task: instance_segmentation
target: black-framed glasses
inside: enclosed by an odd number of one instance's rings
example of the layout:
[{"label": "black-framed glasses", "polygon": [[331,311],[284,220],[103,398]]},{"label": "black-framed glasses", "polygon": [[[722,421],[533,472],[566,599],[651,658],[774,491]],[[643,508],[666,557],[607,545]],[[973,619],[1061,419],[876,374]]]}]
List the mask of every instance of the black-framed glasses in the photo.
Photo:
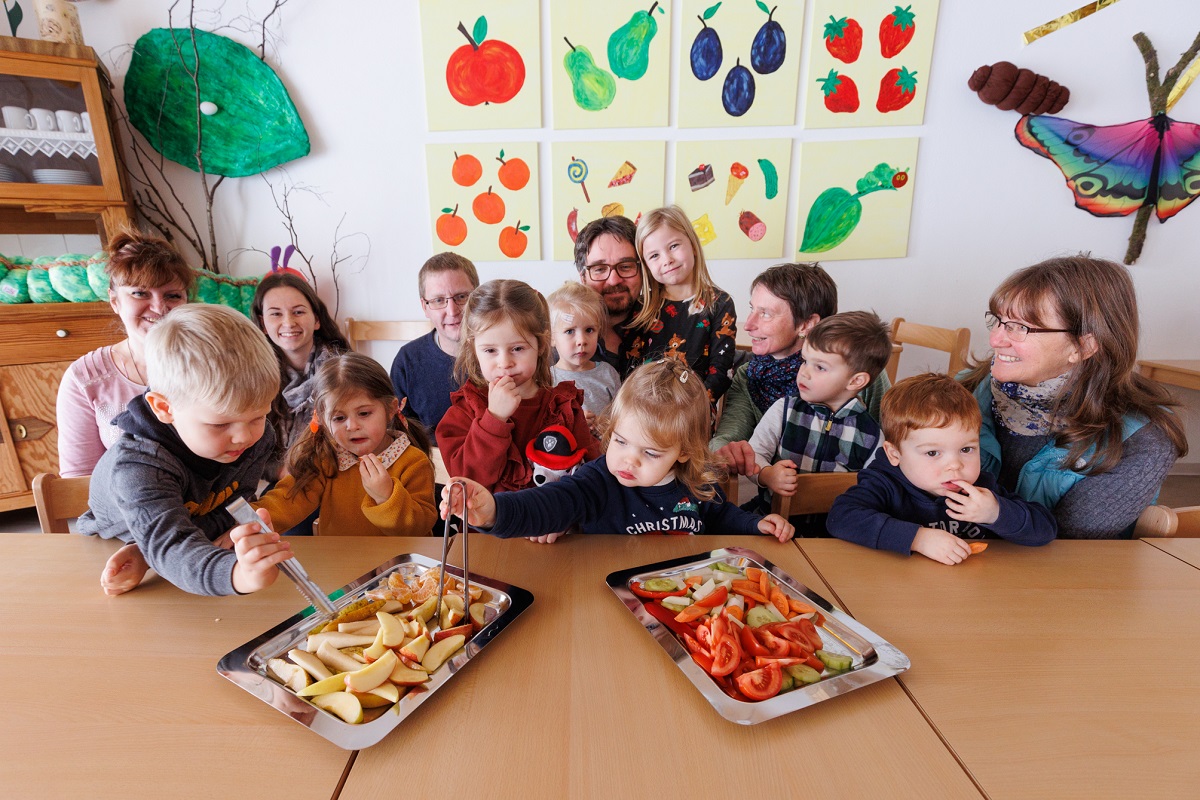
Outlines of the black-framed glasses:
[{"label": "black-framed glasses", "polygon": [[1009,338],[1016,342],[1023,342],[1029,334],[1059,332],[1075,334],[1074,330],[1066,329],[1034,328],[1018,322],[1004,320],[990,312],[985,312],[985,322],[988,329],[993,330],[998,326],[1003,326]]},{"label": "black-framed glasses", "polygon": [[584,269],[590,279],[598,282],[606,280],[613,270],[620,278],[630,278],[639,273],[639,262],[635,259],[626,259],[612,265],[601,263],[586,265]]},{"label": "black-framed glasses", "polygon": [[448,302],[452,300],[457,307],[464,307],[470,295],[469,291],[455,294],[451,297],[440,296],[431,298],[423,299],[424,304],[428,307],[437,310],[445,308]]}]

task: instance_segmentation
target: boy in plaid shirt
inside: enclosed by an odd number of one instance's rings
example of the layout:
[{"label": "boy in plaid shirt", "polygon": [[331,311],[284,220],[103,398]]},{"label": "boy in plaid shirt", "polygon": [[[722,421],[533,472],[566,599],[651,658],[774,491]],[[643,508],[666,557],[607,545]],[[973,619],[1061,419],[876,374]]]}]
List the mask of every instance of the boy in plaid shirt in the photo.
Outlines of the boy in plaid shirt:
[{"label": "boy in plaid shirt", "polygon": [[[799,473],[857,471],[866,466],[881,441],[880,427],[857,394],[884,369],[892,351],[888,328],[874,312],[856,311],[827,316],[811,329],[802,346],[803,361],[796,376],[797,395],[789,394],[775,402],[764,414],[749,441],[761,470],[753,478],[763,489],[786,496],[795,494]],[[769,502],[767,492],[762,492],[759,500]]]}]

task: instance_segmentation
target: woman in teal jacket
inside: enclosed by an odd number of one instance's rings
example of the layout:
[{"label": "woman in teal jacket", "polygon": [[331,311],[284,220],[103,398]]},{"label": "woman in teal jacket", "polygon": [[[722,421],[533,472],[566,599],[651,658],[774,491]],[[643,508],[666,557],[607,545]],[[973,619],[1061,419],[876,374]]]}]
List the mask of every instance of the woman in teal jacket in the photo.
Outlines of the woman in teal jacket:
[{"label": "woman in teal jacket", "polygon": [[1139,327],[1135,293],[1128,271],[1117,263],[1082,255],[1050,259],[1014,272],[992,294],[987,315],[991,357],[958,376],[978,399],[984,419],[981,437],[983,468],[996,474],[1002,487],[1054,510],[1061,538],[1127,538],[1139,514],[1156,498],[1162,482],[1175,460],[1188,452],[1184,429],[1171,408],[1178,405],[1164,388],[1136,373]]}]

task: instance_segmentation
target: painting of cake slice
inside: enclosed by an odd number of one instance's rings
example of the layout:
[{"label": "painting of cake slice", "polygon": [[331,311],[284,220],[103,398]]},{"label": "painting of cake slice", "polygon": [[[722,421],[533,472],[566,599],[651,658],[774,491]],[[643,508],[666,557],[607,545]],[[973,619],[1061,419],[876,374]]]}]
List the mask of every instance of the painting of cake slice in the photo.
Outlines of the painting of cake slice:
[{"label": "painting of cake slice", "polygon": [[702,164],[688,174],[688,179],[691,191],[695,192],[712,184],[715,180],[711,164]]},{"label": "painting of cake slice", "polygon": [[638,169],[628,161],[625,161],[619,168],[608,185],[608,188],[624,185],[630,183]]}]

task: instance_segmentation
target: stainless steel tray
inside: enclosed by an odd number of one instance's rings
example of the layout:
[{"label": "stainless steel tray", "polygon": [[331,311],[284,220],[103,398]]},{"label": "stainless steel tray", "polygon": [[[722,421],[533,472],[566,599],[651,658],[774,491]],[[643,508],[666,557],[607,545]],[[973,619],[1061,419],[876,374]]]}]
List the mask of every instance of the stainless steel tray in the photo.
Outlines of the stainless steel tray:
[{"label": "stainless steel tray", "polygon": [[[527,590],[473,573],[470,583],[487,588],[492,596],[486,601],[494,617],[423,684],[408,690],[399,701],[372,720],[357,724],[350,724],[298,697],[290,690],[267,675],[266,665],[269,658],[286,657],[288,650],[305,644],[313,622],[313,610],[311,606],[224,656],[216,667],[220,674],[281,712],[342,748],[359,749],[379,742],[456,674],[533,602],[533,595]],[[440,567],[440,561],[418,554],[402,554],[331,594],[339,610],[384,583],[391,573]],[[447,565],[447,573],[463,579],[462,568]]]},{"label": "stainless steel tray", "polygon": [[[731,547],[617,571],[607,576],[606,583],[722,717],[740,724],[751,725],[801,709],[896,675],[908,669],[912,665],[905,654],[754,551],[746,548]],[[643,608],[643,600],[629,591],[630,582],[661,576],[673,576],[691,569],[702,568],[718,561],[740,568],[755,567],[766,570],[787,593],[820,609],[826,621],[820,629],[825,650],[851,656],[853,663],[849,671],[759,702],[744,702],[731,697],[692,659],[688,650],[675,634]]]}]

